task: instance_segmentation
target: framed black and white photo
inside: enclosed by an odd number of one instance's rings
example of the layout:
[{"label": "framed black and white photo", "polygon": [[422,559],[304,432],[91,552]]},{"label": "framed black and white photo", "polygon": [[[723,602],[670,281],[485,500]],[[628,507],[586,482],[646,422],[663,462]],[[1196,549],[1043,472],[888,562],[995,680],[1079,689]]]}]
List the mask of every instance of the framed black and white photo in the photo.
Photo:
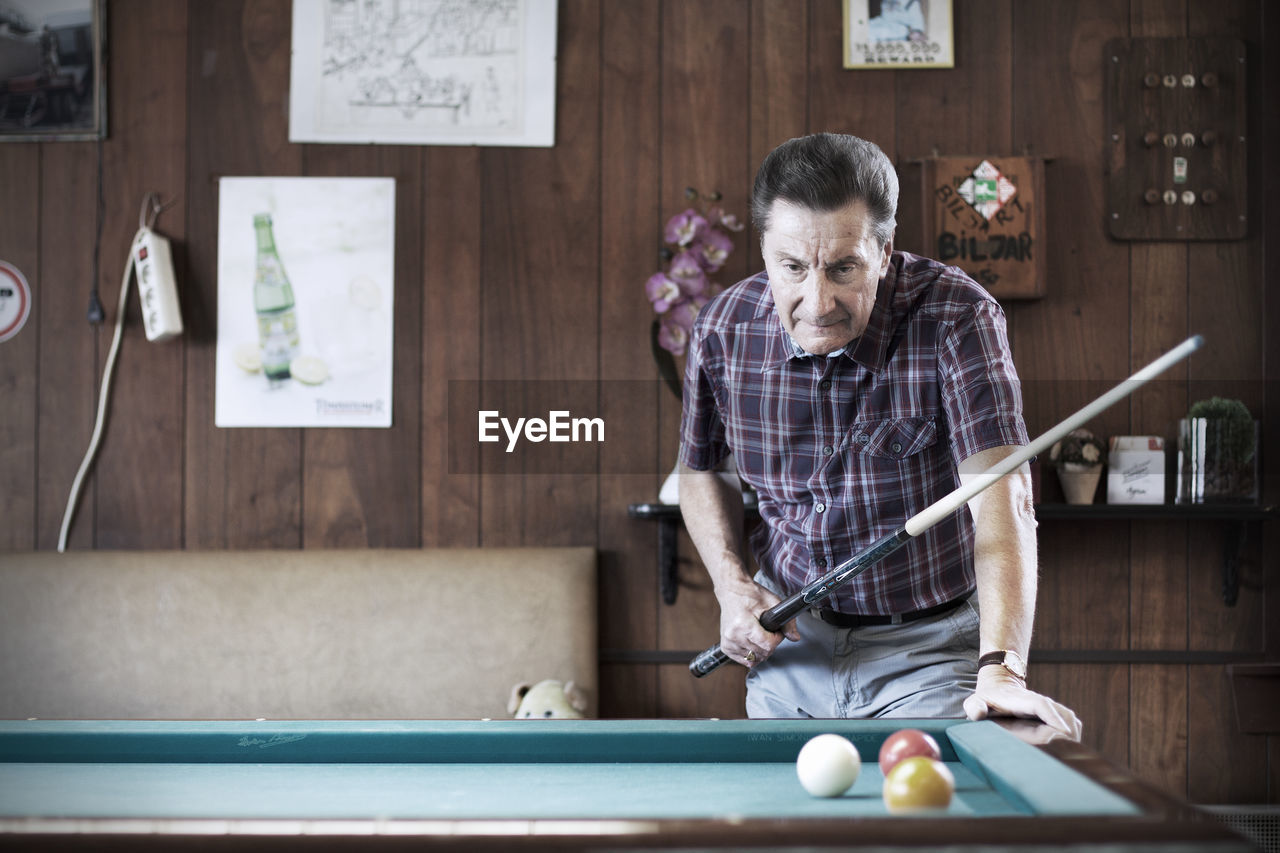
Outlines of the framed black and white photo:
[{"label": "framed black and white photo", "polygon": [[951,0],[844,0],[844,67],[851,69],[921,69],[954,67]]},{"label": "framed black and white photo", "polygon": [[0,141],[96,140],[106,135],[105,85],[103,63],[105,23],[105,0],[6,0],[0,4]]}]

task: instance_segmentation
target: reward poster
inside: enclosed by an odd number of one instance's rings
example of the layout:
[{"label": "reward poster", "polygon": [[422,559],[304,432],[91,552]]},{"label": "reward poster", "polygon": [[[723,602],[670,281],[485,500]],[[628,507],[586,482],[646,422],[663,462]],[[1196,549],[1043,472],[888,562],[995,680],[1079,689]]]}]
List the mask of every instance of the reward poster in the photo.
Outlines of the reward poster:
[{"label": "reward poster", "polygon": [[390,427],[392,406],[393,338],[394,178],[222,178],[219,189],[218,272],[218,325],[215,421],[218,427]]}]

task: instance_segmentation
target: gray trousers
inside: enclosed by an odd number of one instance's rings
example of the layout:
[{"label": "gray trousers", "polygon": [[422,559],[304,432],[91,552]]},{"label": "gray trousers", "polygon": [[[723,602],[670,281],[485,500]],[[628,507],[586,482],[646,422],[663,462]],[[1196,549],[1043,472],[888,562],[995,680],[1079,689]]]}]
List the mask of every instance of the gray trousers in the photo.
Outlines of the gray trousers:
[{"label": "gray trousers", "polygon": [[808,609],[796,617],[801,641],[784,640],[769,659],[753,668],[747,675],[746,712],[750,718],[864,718],[875,717],[964,718],[963,702],[976,686],[979,645],[979,617],[976,594],[950,612],[902,624],[847,629],[829,625]]}]

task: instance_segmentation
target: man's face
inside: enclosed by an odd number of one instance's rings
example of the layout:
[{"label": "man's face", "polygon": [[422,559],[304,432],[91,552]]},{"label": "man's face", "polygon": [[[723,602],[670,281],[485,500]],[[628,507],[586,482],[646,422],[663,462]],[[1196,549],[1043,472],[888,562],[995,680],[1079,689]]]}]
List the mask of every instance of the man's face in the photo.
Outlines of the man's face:
[{"label": "man's face", "polygon": [[762,251],[777,312],[785,329],[799,346],[811,354],[825,355],[837,350],[863,334],[875,302],[879,280],[886,274],[892,250],[892,240],[881,247],[874,233],[865,203],[859,200],[837,211],[820,212],[779,200],[771,207],[769,226],[762,239]]}]

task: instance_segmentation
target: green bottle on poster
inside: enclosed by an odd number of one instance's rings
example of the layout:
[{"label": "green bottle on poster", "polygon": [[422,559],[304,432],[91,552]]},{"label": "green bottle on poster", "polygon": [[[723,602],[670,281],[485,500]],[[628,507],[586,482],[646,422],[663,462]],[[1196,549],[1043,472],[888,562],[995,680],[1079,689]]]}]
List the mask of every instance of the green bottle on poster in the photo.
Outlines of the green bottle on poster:
[{"label": "green bottle on poster", "polygon": [[292,288],[276,249],[270,214],[259,214],[254,215],[257,248],[257,256],[254,286],[254,302],[257,318],[258,335],[263,371],[271,388],[280,387],[290,378],[290,363],[298,353],[299,345],[295,300]]}]

